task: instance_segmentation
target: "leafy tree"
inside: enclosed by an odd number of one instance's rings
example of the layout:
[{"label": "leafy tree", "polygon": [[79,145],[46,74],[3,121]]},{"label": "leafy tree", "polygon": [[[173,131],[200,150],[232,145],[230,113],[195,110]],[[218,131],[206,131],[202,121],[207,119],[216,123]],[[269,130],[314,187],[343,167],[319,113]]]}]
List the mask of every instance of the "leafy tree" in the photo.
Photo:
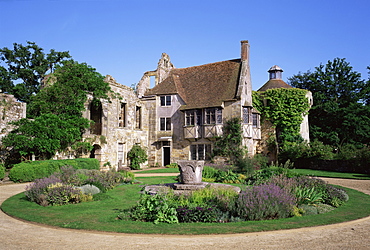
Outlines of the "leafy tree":
[{"label": "leafy tree", "polygon": [[290,84],[295,87],[310,90],[313,95],[313,103],[309,116],[311,139],[317,139],[329,145],[339,146],[344,143],[359,144],[363,144],[370,143],[370,111],[369,106],[365,103],[366,94],[369,89],[369,82],[365,83],[361,78],[360,73],[354,71],[350,65],[345,59],[336,58],[332,61],[328,61],[326,65],[321,64],[312,72],[300,73],[288,79]]},{"label": "leafy tree", "polygon": [[[88,95],[93,95],[94,100],[105,99],[109,99],[108,93],[113,94],[108,83],[104,81],[104,77],[93,68],[85,63],[79,63],[72,61],[66,61],[62,66],[58,66],[54,74],[48,76],[45,81],[46,85],[36,96],[32,98],[32,102],[28,107],[29,113],[35,116],[47,113],[50,113],[67,118],[75,116],[81,116],[84,110]],[[97,104],[98,100],[93,102]]]},{"label": "leafy tree", "polygon": [[[62,151],[70,147],[74,148],[77,144],[81,146],[83,132],[90,126],[90,120],[82,117],[82,111],[86,109],[84,105],[86,102],[89,94],[93,96],[94,100],[105,99],[109,99],[110,88],[108,83],[104,82],[104,77],[97,72],[91,67],[84,63],[81,64],[73,61],[66,61],[62,66],[58,66],[54,74],[48,76],[47,83],[45,87],[35,96],[29,108],[34,116],[34,120],[23,119],[15,123],[16,127],[10,134],[3,138],[3,144],[8,147],[14,149],[24,157],[28,157],[33,154],[39,159],[49,159],[58,151]],[[86,144],[83,146],[92,146]]]},{"label": "leafy tree", "polygon": [[76,139],[81,139],[81,127],[88,127],[89,121],[82,119],[62,119],[56,115],[52,114],[44,114],[32,120],[24,118],[14,123],[18,127],[2,139],[2,141],[5,146],[11,147],[21,154],[21,156],[26,157],[34,154],[38,159],[50,159],[58,150],[65,149],[76,141]]},{"label": "leafy tree", "polygon": [[54,71],[55,67],[68,58],[70,58],[69,52],[57,52],[53,49],[47,54],[44,53],[42,48],[41,48],[33,42],[28,41],[26,46],[15,43],[13,45],[13,50],[9,49],[5,47],[0,50],[0,61],[3,61],[7,68],[0,65],[0,87],[3,92],[7,92],[14,95],[17,99],[28,103],[31,101],[31,97],[39,92],[44,78],[48,73],[52,73]]}]

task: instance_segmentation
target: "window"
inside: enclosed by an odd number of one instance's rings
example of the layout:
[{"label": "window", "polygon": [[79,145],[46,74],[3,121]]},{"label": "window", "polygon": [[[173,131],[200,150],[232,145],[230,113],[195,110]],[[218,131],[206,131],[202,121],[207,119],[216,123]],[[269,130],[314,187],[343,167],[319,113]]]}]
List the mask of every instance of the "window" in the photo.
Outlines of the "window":
[{"label": "window", "polygon": [[222,124],[222,109],[218,108],[208,108],[204,110],[205,116],[204,124]]},{"label": "window", "polygon": [[91,125],[90,132],[92,134],[101,135],[102,133],[102,117],[103,113],[102,109],[102,105],[100,101],[96,102],[91,102],[90,107],[90,121],[91,119],[94,123]]},{"label": "window", "polygon": [[124,143],[118,143],[118,149],[117,153],[118,159],[118,167],[123,167],[121,166],[125,163],[124,161],[125,157],[124,159]]},{"label": "window", "polygon": [[249,107],[243,107],[243,122],[244,124],[248,124],[250,121],[250,114],[251,108]]},{"label": "window", "polygon": [[171,129],[171,118],[167,117],[163,118],[160,118],[160,131],[170,131]]},{"label": "window", "polygon": [[119,115],[119,127],[126,127],[126,105],[127,107],[126,103],[121,103]]},{"label": "window", "polygon": [[252,113],[252,123],[253,127],[259,127],[259,114],[257,113]]},{"label": "window", "polygon": [[162,106],[171,106],[171,96],[160,96],[161,107]]},{"label": "window", "polygon": [[135,128],[137,129],[141,129],[141,107],[137,106],[136,105],[135,120]]},{"label": "window", "polygon": [[211,150],[211,145],[209,144],[197,144],[195,145],[191,145],[190,148],[190,154],[191,160],[210,160]]},{"label": "window", "polygon": [[186,111],[185,112],[185,124],[186,126],[201,125],[202,117],[201,110],[188,110]]},{"label": "window", "polygon": [[195,125],[195,123],[194,110],[189,110],[191,111],[185,111],[185,125],[188,126]]}]

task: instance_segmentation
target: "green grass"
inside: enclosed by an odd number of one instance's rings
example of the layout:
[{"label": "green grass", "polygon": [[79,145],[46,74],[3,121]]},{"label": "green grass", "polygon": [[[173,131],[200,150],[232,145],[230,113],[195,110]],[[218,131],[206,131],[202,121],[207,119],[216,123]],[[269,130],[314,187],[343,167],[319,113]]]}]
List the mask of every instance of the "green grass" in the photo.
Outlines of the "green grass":
[{"label": "green grass", "polygon": [[139,192],[143,184],[153,184],[174,182],[174,177],[138,177],[142,184],[128,185],[122,185],[106,193],[106,199],[104,200],[61,206],[47,207],[43,207],[28,201],[23,193],[18,194],[4,201],[1,207],[3,211],[11,215],[22,219],[59,227],[112,232],[146,234],[182,234],[187,235],[236,233],[255,232],[306,227],[337,223],[361,218],[370,215],[370,196],[364,194],[355,190],[346,189],[351,199],[346,204],[328,213],[316,215],[275,220],[263,221],[255,221],[231,223],[195,223],[167,224],[163,223],[157,224],[143,222],[118,220],[117,216],[122,209],[127,209],[134,205],[139,198]]},{"label": "green grass", "polygon": [[162,169],[157,169],[147,170],[137,171],[133,173],[179,173],[179,172],[178,168],[160,168]]},{"label": "green grass", "polygon": [[336,172],[320,170],[302,169],[292,169],[296,172],[301,174],[319,177],[339,178],[348,179],[353,179],[370,180],[370,176],[369,174],[349,173]]}]

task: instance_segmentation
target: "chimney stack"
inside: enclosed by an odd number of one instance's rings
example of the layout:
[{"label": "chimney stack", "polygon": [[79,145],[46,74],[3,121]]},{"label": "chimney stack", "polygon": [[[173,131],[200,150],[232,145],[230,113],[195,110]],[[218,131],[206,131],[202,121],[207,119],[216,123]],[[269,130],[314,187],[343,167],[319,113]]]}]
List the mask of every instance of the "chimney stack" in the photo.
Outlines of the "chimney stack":
[{"label": "chimney stack", "polygon": [[244,61],[249,61],[249,48],[250,46],[248,40],[245,40],[241,41],[241,60]]}]

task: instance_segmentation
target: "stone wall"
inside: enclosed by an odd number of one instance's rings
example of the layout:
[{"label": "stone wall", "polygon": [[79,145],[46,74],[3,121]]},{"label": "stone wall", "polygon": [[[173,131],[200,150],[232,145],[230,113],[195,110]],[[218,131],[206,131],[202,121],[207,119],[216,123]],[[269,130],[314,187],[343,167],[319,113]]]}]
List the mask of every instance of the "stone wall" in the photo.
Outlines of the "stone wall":
[{"label": "stone wall", "polygon": [[26,103],[18,102],[14,96],[8,94],[0,93],[0,141],[1,143],[1,138],[8,134],[15,127],[12,125],[8,123],[16,121],[26,117]]}]

